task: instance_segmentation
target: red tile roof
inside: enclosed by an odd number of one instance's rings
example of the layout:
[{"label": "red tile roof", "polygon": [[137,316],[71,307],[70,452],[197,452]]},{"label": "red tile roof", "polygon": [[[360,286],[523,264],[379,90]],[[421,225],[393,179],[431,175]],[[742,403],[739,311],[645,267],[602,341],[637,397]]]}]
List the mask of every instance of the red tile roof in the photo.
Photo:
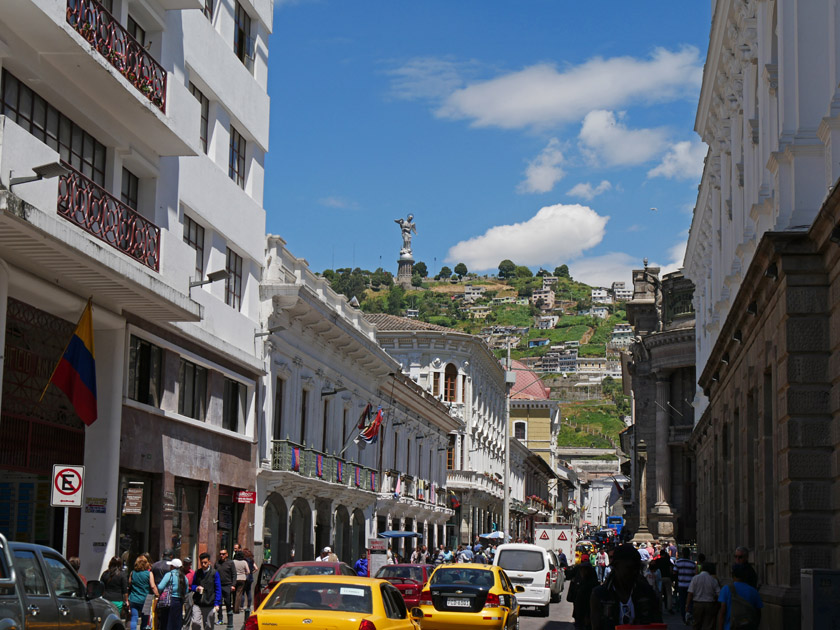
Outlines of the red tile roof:
[{"label": "red tile roof", "polygon": [[512,360],[513,369],[516,378],[516,382],[511,389],[511,398],[522,400],[549,400],[550,388],[545,388],[539,375],[524,364],[516,360]]},{"label": "red tile roof", "polygon": [[453,329],[433,324],[420,321],[416,319],[401,317],[380,313],[364,314],[364,317],[380,331],[406,331],[421,330],[457,333],[462,332]]}]

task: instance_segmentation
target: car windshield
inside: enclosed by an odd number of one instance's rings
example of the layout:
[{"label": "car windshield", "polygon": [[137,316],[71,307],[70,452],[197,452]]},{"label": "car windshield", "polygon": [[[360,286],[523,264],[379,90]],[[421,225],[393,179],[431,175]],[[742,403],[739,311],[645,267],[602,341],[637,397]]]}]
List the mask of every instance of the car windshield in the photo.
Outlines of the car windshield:
[{"label": "car windshield", "polygon": [[385,566],[379,569],[374,577],[382,579],[395,578],[401,578],[414,580],[423,583],[423,575],[422,568],[418,567],[400,566],[395,566]]},{"label": "car windshield", "polygon": [[275,581],[291,576],[308,575],[335,575],[336,571],[333,565],[326,565],[314,564],[312,565],[282,566],[277,572],[274,578]]},{"label": "car windshield", "polygon": [[441,568],[434,573],[430,581],[430,585],[451,584],[462,584],[483,587],[491,587],[495,584],[492,570],[475,569]]},{"label": "car windshield", "polygon": [[368,614],[372,614],[372,594],[369,586],[357,585],[348,583],[292,582],[281,583],[272,593],[264,607],[265,610],[330,610]]},{"label": "car windshield", "polygon": [[498,558],[497,565],[508,571],[541,571],[544,567],[544,553],[537,551],[518,549],[507,549],[498,552]]}]

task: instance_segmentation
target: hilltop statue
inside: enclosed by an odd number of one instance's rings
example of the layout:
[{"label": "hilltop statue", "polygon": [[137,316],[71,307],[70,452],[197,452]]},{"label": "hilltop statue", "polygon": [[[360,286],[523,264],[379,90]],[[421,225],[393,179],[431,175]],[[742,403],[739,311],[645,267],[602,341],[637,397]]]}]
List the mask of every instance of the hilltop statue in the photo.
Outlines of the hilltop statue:
[{"label": "hilltop statue", "polygon": [[412,253],[411,246],[411,240],[412,238],[411,233],[417,234],[415,224],[413,221],[414,215],[409,213],[406,220],[401,218],[394,221],[400,225],[403,242],[403,246],[400,252],[401,256],[406,256],[410,257]]}]

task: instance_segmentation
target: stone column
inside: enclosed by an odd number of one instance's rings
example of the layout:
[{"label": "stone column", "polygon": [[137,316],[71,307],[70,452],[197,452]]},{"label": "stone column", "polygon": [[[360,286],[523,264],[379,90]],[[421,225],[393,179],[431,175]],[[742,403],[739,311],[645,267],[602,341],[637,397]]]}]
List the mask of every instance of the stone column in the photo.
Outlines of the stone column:
[{"label": "stone column", "polygon": [[633,542],[649,541],[654,540],[647,526],[647,485],[646,476],[647,448],[644,440],[639,440],[636,448],[640,481],[639,502],[639,526],[637,531],[633,538]]},{"label": "stone column", "polygon": [[656,493],[656,502],[651,512],[654,523],[654,531],[657,538],[672,538],[674,534],[674,514],[669,504],[671,473],[671,463],[669,442],[670,416],[669,410],[670,386],[670,372],[659,372],[656,376],[656,417],[655,471]]}]

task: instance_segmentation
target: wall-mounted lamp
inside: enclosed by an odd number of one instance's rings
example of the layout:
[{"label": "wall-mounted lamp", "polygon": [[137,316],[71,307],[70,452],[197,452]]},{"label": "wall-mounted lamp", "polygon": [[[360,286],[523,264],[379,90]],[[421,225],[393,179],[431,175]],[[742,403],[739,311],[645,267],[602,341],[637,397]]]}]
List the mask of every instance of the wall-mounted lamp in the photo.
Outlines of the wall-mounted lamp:
[{"label": "wall-mounted lamp", "polygon": [[282,331],[287,329],[286,326],[281,325],[277,325],[269,328],[265,331],[255,332],[254,336],[255,338],[268,336],[274,333]]},{"label": "wall-mounted lamp", "polygon": [[778,277],[778,269],[776,263],[771,263],[766,269],[764,275],[769,278],[775,281]]},{"label": "wall-mounted lamp", "polygon": [[33,176],[17,177],[12,177],[13,170],[9,174],[9,191],[15,185],[59,177],[68,175],[70,170],[58,162],[54,162],[33,167],[31,170],[37,174]]},{"label": "wall-mounted lamp", "polygon": [[742,331],[739,329],[733,333],[732,339],[737,342],[741,343],[743,338]]},{"label": "wall-mounted lamp", "polygon": [[226,280],[230,275],[227,270],[218,270],[208,274],[206,279],[202,280],[192,281],[188,284],[190,289],[194,287],[201,286],[214,282],[221,280]]},{"label": "wall-mounted lamp", "polygon": [[718,382],[719,380],[719,374],[717,371],[712,377],[712,381],[714,382]]},{"label": "wall-mounted lamp", "polygon": [[346,391],[347,388],[343,387],[339,387],[331,390],[322,390],[321,393],[321,397],[331,396],[343,391]]},{"label": "wall-mounted lamp", "polygon": [[721,358],[721,363],[725,365],[729,364],[730,358],[728,353],[725,353]]},{"label": "wall-mounted lamp", "polygon": [[747,309],[747,313],[750,315],[755,316],[757,313],[757,304],[754,300],[748,304]]}]

